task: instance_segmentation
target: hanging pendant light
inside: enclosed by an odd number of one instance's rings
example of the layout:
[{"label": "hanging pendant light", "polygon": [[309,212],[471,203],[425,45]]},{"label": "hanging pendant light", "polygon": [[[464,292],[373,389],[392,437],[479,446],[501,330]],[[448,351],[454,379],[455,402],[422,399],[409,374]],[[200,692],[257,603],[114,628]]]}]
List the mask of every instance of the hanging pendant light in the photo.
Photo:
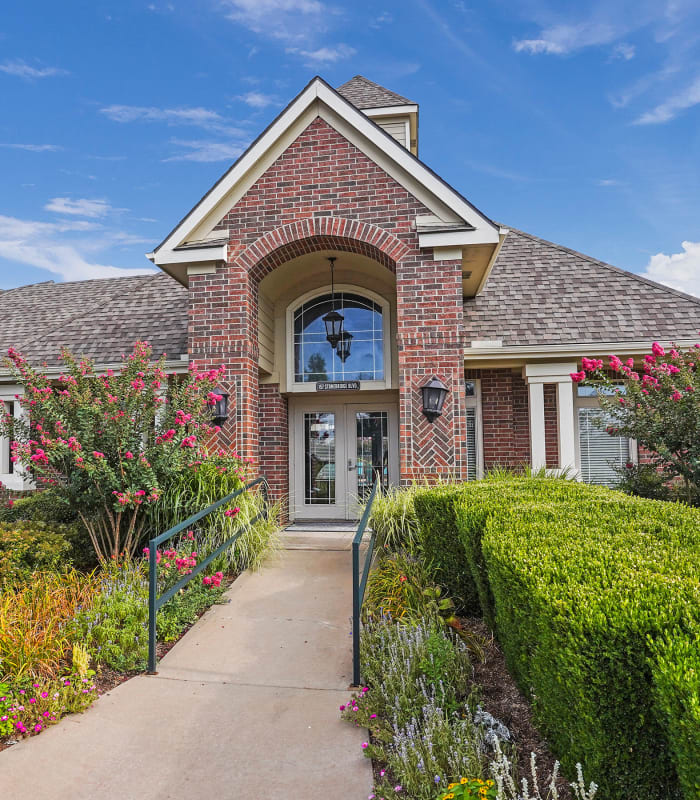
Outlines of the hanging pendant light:
[{"label": "hanging pendant light", "polygon": [[343,330],[341,334],[341,339],[336,348],[336,352],[342,363],[344,363],[350,355],[352,334]]},{"label": "hanging pendant light", "polygon": [[326,328],[326,338],[332,348],[336,348],[341,340],[343,335],[343,327],[344,317],[335,310],[334,279],[334,267],[335,257],[329,257],[331,273],[332,292],[331,301],[331,311],[322,318]]}]

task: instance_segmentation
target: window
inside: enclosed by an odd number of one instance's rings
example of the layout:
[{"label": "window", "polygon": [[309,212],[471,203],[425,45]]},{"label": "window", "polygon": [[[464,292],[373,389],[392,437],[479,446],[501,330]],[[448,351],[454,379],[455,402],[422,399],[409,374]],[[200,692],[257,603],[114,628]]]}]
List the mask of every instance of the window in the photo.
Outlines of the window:
[{"label": "window", "polygon": [[467,456],[467,480],[475,480],[480,477],[482,473],[481,450],[480,409],[480,389],[478,381],[471,380],[465,382],[466,408],[466,434]]},{"label": "window", "polygon": [[632,451],[630,440],[624,437],[612,436],[607,433],[604,427],[600,427],[600,420],[604,420],[604,413],[600,408],[590,407],[579,407],[578,414],[581,478],[584,482],[614,487],[620,480],[615,468],[623,465],[632,459]]},{"label": "window", "polygon": [[344,380],[381,381],[385,379],[384,334],[384,319],[382,307],[371,299],[346,291],[335,293],[335,308],[344,318],[344,330],[352,335],[349,355],[344,362],[327,341],[323,316],[332,310],[331,294],[314,297],[301,304],[295,311],[293,317],[293,358],[295,383]]}]

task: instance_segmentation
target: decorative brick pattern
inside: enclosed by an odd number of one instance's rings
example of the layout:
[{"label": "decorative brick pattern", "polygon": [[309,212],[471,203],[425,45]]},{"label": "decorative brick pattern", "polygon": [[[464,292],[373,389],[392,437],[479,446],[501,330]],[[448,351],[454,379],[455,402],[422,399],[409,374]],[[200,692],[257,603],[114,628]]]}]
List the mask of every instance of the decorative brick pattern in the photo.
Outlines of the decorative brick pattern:
[{"label": "decorative brick pattern", "polygon": [[[396,274],[400,413],[400,470],[402,480],[455,476],[459,478],[466,474],[461,266],[458,261],[434,262],[432,250],[420,250],[414,223],[416,215],[430,213],[418,200],[321,118],[313,121],[223,218],[217,228],[229,230],[228,262],[213,275],[192,276],[190,285],[189,342],[191,355],[201,366],[227,364],[227,379],[237,387],[236,410],[222,432],[222,438],[270,475],[280,496],[287,491],[287,411],[278,387],[259,386],[257,362],[257,306],[259,281],[279,265],[302,254],[330,250],[363,254]],[[450,389],[443,416],[431,426],[422,415],[420,385],[436,374]]]}]

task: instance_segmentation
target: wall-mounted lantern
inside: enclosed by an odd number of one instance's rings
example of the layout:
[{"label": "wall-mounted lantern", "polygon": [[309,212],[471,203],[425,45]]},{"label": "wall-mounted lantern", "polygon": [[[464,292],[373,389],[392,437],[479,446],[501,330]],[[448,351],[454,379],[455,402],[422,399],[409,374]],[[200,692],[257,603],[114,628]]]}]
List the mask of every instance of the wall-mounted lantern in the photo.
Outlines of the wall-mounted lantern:
[{"label": "wall-mounted lantern", "polygon": [[438,377],[433,377],[428,383],[421,387],[423,402],[422,410],[427,419],[432,423],[441,415],[448,390],[444,383]]},{"label": "wall-mounted lantern", "polygon": [[336,352],[342,363],[345,363],[351,352],[351,342],[353,335],[346,331],[342,331],[341,338],[337,345]]},{"label": "wall-mounted lantern", "polygon": [[334,269],[335,257],[329,257],[328,260],[330,264],[332,289],[331,300],[331,311],[322,318],[326,328],[326,339],[334,350],[342,339],[344,317],[335,310],[334,281]]},{"label": "wall-mounted lantern", "polygon": [[218,395],[219,399],[215,401],[212,410],[213,423],[216,425],[221,426],[225,423],[228,417],[228,402],[229,394],[219,387],[217,387],[213,393]]}]

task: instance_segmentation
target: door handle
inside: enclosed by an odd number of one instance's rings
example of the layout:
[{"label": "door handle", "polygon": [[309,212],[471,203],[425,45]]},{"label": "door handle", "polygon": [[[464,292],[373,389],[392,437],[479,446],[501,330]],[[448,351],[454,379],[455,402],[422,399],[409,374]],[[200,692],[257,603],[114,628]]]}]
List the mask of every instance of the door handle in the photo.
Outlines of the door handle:
[{"label": "door handle", "polygon": [[357,466],[353,465],[352,459],[348,459],[348,471],[352,471],[357,468],[355,467]]}]

